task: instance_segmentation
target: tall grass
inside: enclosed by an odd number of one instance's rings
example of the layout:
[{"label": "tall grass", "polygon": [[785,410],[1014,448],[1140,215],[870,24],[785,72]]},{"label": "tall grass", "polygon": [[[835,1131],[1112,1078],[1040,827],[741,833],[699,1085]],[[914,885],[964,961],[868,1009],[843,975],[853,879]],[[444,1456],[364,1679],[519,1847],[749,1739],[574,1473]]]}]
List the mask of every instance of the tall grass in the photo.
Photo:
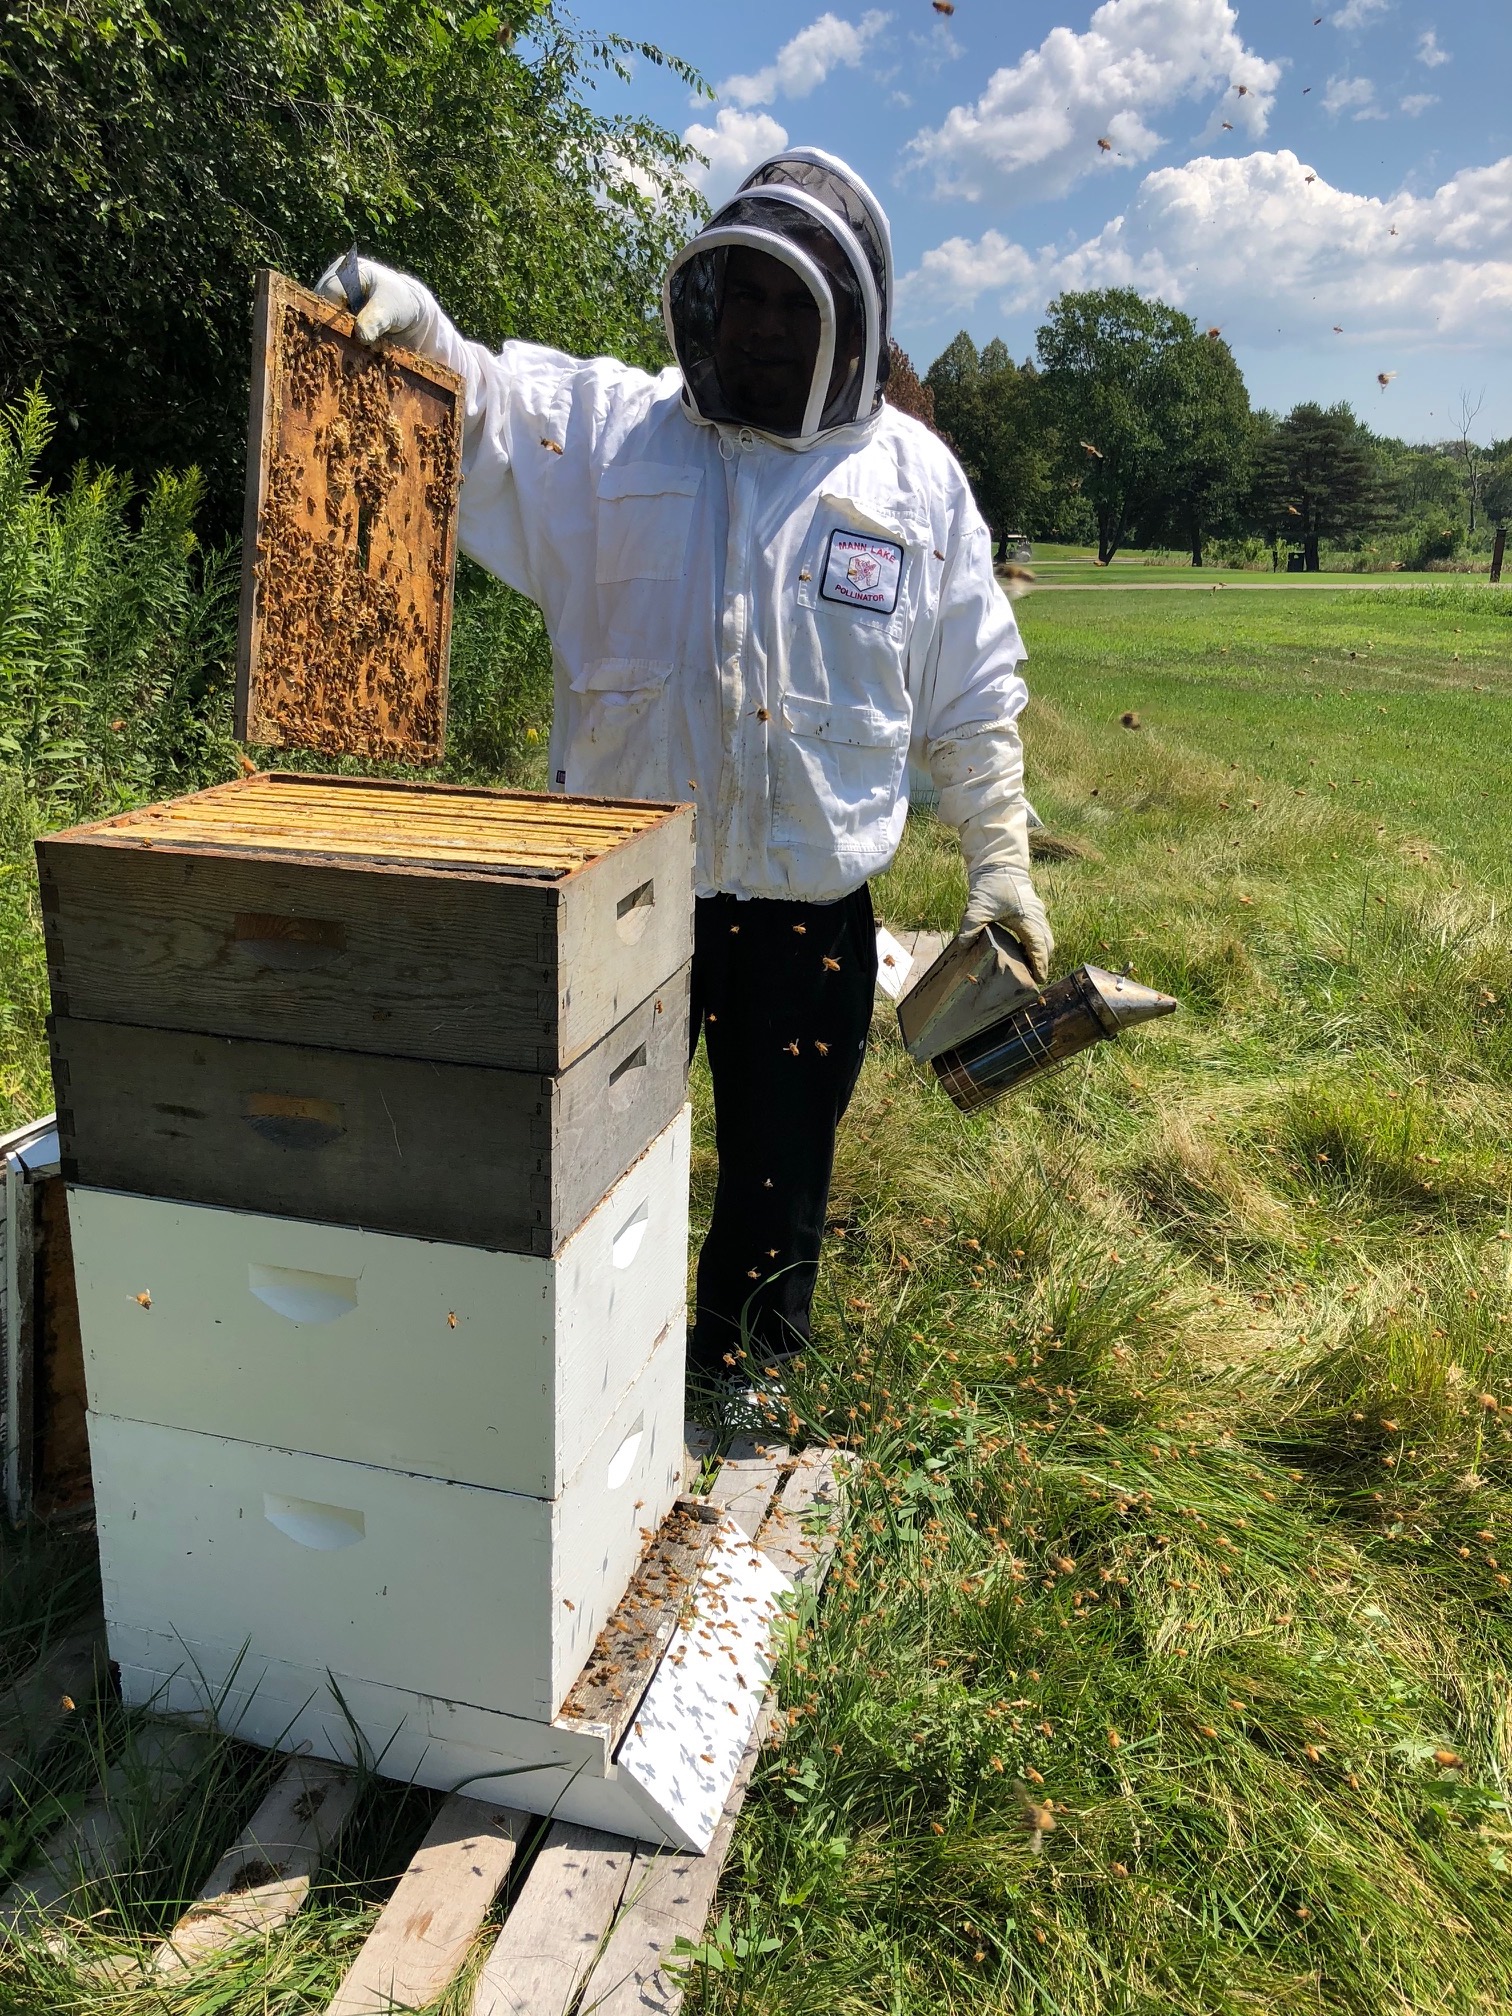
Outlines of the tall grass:
[{"label": "tall grass", "polygon": [[23,1120],[51,1105],[40,1037],[47,996],[30,848],[37,833],[235,773],[235,749],[230,736],[230,682],[234,651],[236,576],[231,556],[202,550],[192,528],[201,488],[197,472],[159,475],[140,496],[111,471],[77,470],[69,487],[56,493],[36,476],[54,421],[40,392],[0,414],[0,1125]]}]

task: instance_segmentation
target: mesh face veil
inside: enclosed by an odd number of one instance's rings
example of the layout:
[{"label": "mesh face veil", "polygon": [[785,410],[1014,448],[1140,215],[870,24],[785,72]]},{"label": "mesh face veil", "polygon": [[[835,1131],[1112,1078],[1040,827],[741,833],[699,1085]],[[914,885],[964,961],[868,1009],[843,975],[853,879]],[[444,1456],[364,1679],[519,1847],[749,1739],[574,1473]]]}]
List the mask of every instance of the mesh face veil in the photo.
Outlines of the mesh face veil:
[{"label": "mesh face veil", "polygon": [[[800,448],[875,411],[887,375],[888,325],[892,275],[890,232],[885,214],[858,177],[820,150],[798,149],[774,157],[756,169],[733,200],[721,208],[673,261],[662,291],[667,332],[684,375],[684,401],[697,418],[755,428]],[[777,264],[761,267],[762,283],[752,287],[753,253]],[[785,295],[786,320],[761,293]]]}]

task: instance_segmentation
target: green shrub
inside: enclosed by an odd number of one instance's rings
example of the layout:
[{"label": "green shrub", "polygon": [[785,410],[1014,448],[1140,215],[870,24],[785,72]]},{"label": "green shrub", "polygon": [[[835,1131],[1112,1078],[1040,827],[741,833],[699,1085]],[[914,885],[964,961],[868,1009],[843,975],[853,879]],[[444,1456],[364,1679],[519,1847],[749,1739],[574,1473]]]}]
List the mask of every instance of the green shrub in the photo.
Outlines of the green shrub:
[{"label": "green shrub", "polygon": [[464,558],[459,563],[452,632],[448,701],[448,742],[445,772],[448,777],[544,788],[545,754],[552,713],[551,648],[539,607]]},{"label": "green shrub", "polygon": [[192,527],[201,489],[197,472],[159,475],[139,500],[115,473],[78,467],[68,488],[56,493],[36,475],[53,427],[48,403],[35,391],[0,415],[0,756],[15,782],[54,822],[102,813],[149,793],[183,790],[228,773],[234,761],[229,718],[237,585],[233,555],[202,550]]}]

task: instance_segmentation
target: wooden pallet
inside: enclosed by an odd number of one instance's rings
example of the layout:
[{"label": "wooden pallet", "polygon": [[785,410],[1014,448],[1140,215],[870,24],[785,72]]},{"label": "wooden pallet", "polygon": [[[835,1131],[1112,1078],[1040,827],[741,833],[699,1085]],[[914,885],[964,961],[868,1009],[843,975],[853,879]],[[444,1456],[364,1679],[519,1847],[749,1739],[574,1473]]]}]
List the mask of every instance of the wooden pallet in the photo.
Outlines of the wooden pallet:
[{"label": "wooden pallet", "polygon": [[[457,1794],[446,1798],[326,2011],[326,2016],[381,2016],[435,2002],[466,1965],[500,1894],[523,1860],[527,1867],[473,1989],[468,2016],[674,2016],[682,2001],[682,1981],[667,1966],[679,1939],[695,1943],[705,1926],[750,1778],[777,1716],[769,1693],[707,1854],[681,1854],[561,1821],[545,1821]],[[335,1765],[293,1756],[191,1906],[147,1962],[159,1974],[197,1965],[242,1937],[268,1933],[294,1916],[355,1806],[359,1788],[351,1773]],[[819,1589],[838,1541],[843,1515],[844,1455],[816,1448],[792,1458],[784,1448],[743,1444],[725,1458],[703,1499],[708,1513],[730,1517],[804,1596]],[[118,1766],[91,1803],[2,1902],[7,1914],[30,1931],[63,1927],[77,1884],[118,1874],[135,1837],[111,1817],[121,1803]],[[62,1677],[93,1657],[99,1626],[59,1646],[14,1693],[50,1727]],[[151,1768],[178,1784],[200,1736],[148,1721],[134,1741]]]}]

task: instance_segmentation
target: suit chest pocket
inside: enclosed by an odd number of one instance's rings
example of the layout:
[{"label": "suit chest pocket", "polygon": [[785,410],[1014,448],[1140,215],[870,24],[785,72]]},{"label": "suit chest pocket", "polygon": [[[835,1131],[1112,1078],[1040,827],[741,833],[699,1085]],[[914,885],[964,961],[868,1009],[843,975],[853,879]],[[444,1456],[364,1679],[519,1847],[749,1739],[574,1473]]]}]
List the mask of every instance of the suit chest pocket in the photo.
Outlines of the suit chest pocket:
[{"label": "suit chest pocket", "polygon": [[611,465],[601,473],[598,489],[595,581],[601,587],[645,581],[671,581],[685,579],[695,509],[703,472],[674,464],[638,463]]},{"label": "suit chest pocket", "polygon": [[879,709],[893,718],[907,718],[906,663],[909,636],[915,616],[926,534],[886,505],[823,494],[802,551],[790,645],[789,690],[795,694],[862,710]]}]

